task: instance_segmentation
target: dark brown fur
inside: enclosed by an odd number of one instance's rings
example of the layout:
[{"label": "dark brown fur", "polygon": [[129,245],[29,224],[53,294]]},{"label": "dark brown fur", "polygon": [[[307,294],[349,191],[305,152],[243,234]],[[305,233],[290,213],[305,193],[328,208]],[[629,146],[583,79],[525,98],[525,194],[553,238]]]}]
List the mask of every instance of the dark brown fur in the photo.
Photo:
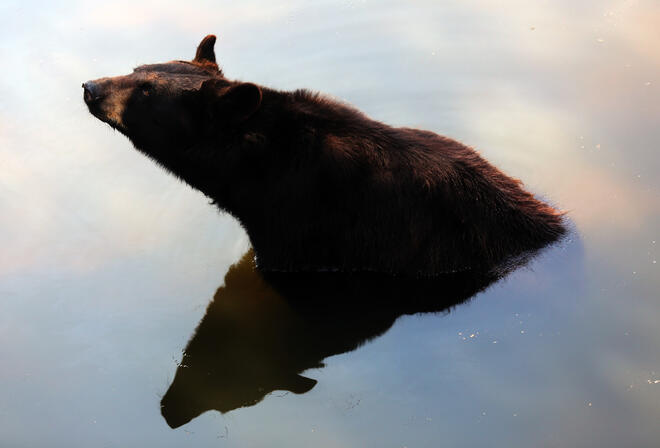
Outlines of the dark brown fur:
[{"label": "dark brown fur", "polygon": [[557,240],[565,232],[561,214],[523,189],[520,182],[509,177],[484,160],[476,151],[454,140],[424,130],[395,128],[371,119],[350,106],[305,90],[286,92],[226,79],[215,63],[214,36],[207,36],[202,42],[192,63],[179,61],[138,67],[132,75],[87,82],[85,97],[91,112],[128,136],[136,147],[192,186],[202,191],[224,210],[236,217],[247,231],[262,269],[276,271],[357,270],[424,276],[467,269],[492,270],[512,262]]}]

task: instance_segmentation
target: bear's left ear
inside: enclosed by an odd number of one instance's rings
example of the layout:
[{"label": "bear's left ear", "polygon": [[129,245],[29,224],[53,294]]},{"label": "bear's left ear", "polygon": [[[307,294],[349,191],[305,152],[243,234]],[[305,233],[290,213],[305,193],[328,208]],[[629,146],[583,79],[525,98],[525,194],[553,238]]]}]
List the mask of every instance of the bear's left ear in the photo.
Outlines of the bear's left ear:
[{"label": "bear's left ear", "polygon": [[262,92],[260,87],[252,83],[238,83],[225,88],[220,87],[221,81],[213,79],[204,82],[201,87],[200,91],[209,103],[211,114],[220,119],[225,120],[229,119],[235,123],[241,122],[247,119],[257,111],[261,105],[262,99]]}]

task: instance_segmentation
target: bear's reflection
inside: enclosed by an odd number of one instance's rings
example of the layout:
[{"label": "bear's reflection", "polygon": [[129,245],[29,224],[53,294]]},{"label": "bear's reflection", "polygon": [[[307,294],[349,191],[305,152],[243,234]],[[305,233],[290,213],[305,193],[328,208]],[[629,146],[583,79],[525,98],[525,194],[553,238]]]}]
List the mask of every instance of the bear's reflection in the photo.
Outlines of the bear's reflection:
[{"label": "bear's reflection", "polygon": [[256,404],[272,391],[281,390],[302,394],[313,388],[317,381],[299,374],[308,369],[323,366],[323,358],[353,350],[365,342],[380,335],[390,328],[399,315],[443,311],[463,302],[504,275],[478,275],[471,273],[455,273],[432,279],[406,279],[368,273],[262,273],[256,269],[253,254],[250,250],[226,274],[224,285],[218,289],[195,333],[185,349],[183,358],[172,383],[161,402],[161,413],[171,427],[176,428],[188,422],[205,411],[214,409],[224,413],[239,408]]}]

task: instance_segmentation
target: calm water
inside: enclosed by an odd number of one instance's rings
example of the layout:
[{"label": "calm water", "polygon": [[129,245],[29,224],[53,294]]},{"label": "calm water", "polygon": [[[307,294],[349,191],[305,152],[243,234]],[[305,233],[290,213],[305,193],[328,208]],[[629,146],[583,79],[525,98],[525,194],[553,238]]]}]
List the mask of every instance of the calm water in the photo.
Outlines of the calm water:
[{"label": "calm water", "polygon": [[[5,447],[261,447],[476,447],[480,446],[653,447],[660,445],[660,265],[660,192],[658,144],[660,137],[660,4],[656,1],[438,1],[248,2],[32,2],[4,0],[0,7],[0,250],[0,446]],[[236,310],[246,340],[235,341],[218,331],[218,357],[180,365],[185,347],[212,301],[231,304],[231,284],[224,287],[227,271],[250,248],[245,234],[232,218],[215,212],[202,195],[189,189],[132,149],[127,139],[89,115],[83,103],[81,81],[126,73],[140,63],[192,58],[197,42],[209,32],[219,35],[216,54],[227,75],[283,89],[307,87],[345,99],[379,120],[441,132],[478,148],[487,159],[568,211],[575,228],[570,240],[448,313],[396,316],[359,308],[336,312],[335,324],[295,321],[275,294],[265,310],[257,307]],[[161,414],[160,402],[179,370],[197,373],[208,365],[231,366],[241,343],[263,336],[267,347],[278,328],[292,329],[291,353],[279,346],[278,356],[249,355],[263,369],[300,354],[311,367],[302,374],[311,380],[287,377],[272,386],[306,393],[251,391],[257,404],[223,413],[210,410],[173,431]],[[247,379],[234,370],[236,378],[206,383],[198,376],[178,399],[194,402],[236,392]],[[301,348],[312,340],[329,346],[310,355]]]}]

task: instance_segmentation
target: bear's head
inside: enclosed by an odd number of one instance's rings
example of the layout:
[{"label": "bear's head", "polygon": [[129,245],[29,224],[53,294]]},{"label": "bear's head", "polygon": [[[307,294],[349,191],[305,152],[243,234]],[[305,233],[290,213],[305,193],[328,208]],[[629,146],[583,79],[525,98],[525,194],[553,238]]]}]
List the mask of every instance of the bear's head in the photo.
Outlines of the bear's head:
[{"label": "bear's head", "polygon": [[235,127],[259,109],[262,96],[261,88],[255,84],[228,80],[217,65],[214,50],[216,36],[208,35],[202,40],[192,61],[175,61],[139,66],[129,75],[101,78],[83,83],[84,99],[90,112],[96,117],[127,136],[139,150],[145,153],[181,177],[187,177],[181,171],[186,166],[181,163],[194,149],[212,133],[216,134],[230,127]]}]

